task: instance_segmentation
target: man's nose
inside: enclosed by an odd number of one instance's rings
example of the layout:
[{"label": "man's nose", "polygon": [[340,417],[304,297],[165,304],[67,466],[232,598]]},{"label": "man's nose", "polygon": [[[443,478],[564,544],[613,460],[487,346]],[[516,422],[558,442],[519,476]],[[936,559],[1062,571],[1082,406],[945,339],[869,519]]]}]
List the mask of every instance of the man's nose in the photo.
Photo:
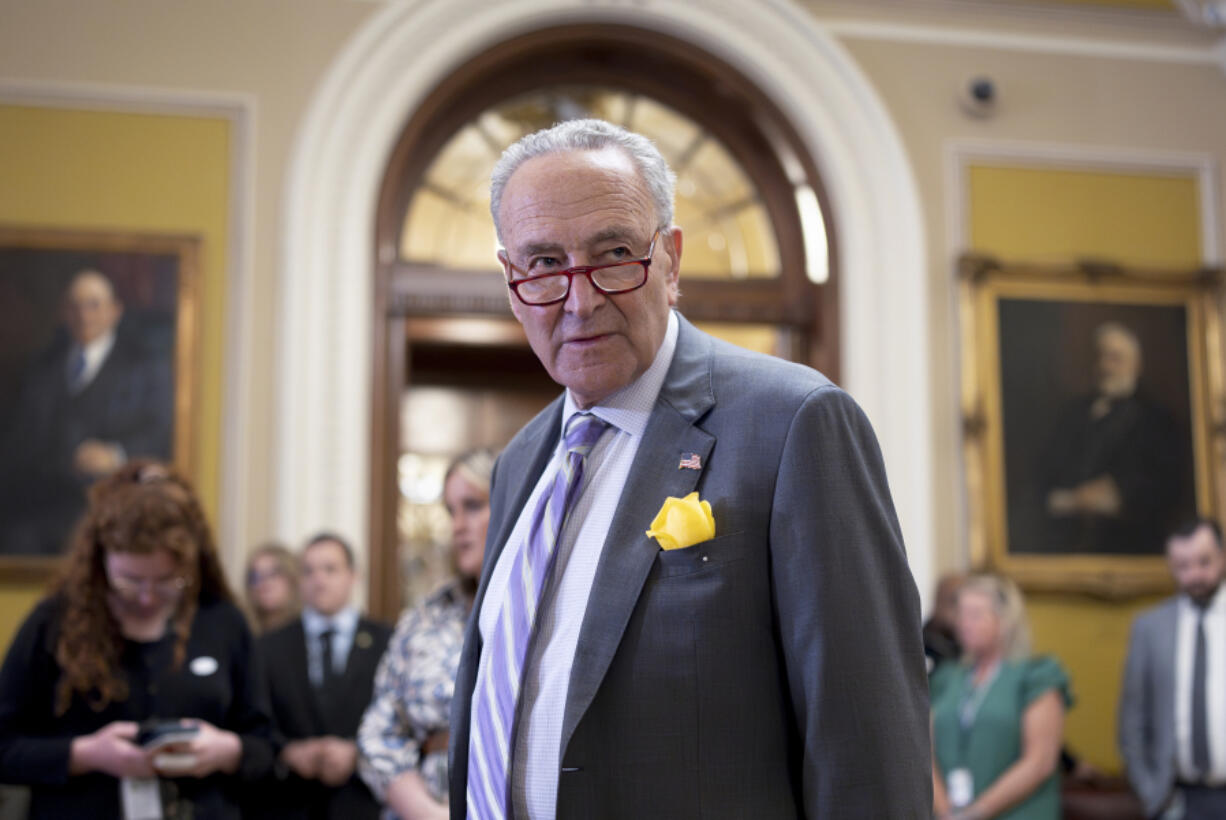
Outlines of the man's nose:
[{"label": "man's nose", "polygon": [[567,312],[583,317],[589,315],[605,301],[606,295],[597,290],[587,275],[576,275],[572,277],[570,291],[564,304]]}]

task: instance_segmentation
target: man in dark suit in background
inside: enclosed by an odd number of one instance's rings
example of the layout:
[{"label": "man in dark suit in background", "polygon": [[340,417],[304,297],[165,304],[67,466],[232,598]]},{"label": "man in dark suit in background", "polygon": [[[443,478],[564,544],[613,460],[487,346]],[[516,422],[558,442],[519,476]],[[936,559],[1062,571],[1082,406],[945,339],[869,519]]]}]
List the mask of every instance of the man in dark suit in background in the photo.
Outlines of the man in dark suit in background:
[{"label": "man in dark suit in background", "polygon": [[260,817],[362,820],[379,817],[379,806],[355,772],[357,748],[354,740],[361,717],[372,695],[374,675],[391,634],[389,626],[360,617],[350,601],[357,577],[352,548],[336,534],[320,533],[308,542],[301,556],[303,612],[300,619],[259,639],[258,651],[264,664],[275,725],[285,742],[279,758],[278,783],[257,786],[252,804]]},{"label": "man in dark suit in background", "polygon": [[51,555],[60,553],[66,536],[84,508],[84,492],[93,481],[114,471],[130,458],[147,457],[168,460],[172,454],[173,389],[170,351],[149,351],[135,334],[125,333],[121,321],[125,311],[108,278],[96,270],[82,270],[70,282],[63,297],[62,318],[65,332],[31,367],[7,427],[0,439],[0,554]]},{"label": "man in dark suit in background", "polygon": [[566,392],[515,436],[497,463],[492,484],[487,559],[462,652],[453,702],[449,809],[453,818],[928,818],[932,811],[926,680],[918,604],[875,435],[861,410],[843,391],[809,368],[738,349],[701,332],[675,313],[682,238],[672,221],[673,175],[652,142],[602,121],[580,119],[525,138],[505,152],[493,173],[492,204],[511,305],[540,361]]}]

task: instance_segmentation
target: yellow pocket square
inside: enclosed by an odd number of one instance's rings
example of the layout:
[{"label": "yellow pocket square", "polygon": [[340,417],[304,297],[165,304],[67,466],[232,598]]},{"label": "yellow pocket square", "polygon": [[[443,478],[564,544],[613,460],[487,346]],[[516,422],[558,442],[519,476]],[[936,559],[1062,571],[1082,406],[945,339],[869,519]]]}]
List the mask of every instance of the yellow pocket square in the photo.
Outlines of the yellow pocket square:
[{"label": "yellow pocket square", "polygon": [[662,549],[669,550],[684,548],[709,540],[715,536],[715,524],[709,502],[699,499],[698,492],[692,492],[683,499],[667,497],[661,509],[651,523],[651,528],[645,533],[649,537],[654,537]]}]

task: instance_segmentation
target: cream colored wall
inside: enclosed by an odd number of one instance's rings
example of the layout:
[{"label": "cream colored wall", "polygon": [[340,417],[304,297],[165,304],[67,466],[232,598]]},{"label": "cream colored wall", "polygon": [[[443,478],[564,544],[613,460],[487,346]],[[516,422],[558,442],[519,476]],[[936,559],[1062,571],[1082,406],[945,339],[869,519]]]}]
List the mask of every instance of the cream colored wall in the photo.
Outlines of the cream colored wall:
[{"label": "cream colored wall", "polygon": [[[933,436],[937,446],[936,486],[953,490],[935,493],[938,560],[940,569],[966,566],[958,418],[957,321],[952,261],[956,252],[977,245],[1001,255],[1056,261],[1089,254],[1135,265],[1194,264],[1200,260],[1202,202],[1189,194],[1191,170],[1182,179],[1142,181],[1103,177],[1087,166],[1097,156],[1206,154],[1219,170],[1226,161],[1226,73],[1213,66],[1123,60],[848,38],[843,41],[880,92],[906,143],[923,199],[929,240],[930,348],[935,399]],[[1037,648],[1056,653],[1073,666],[1080,705],[1071,715],[1065,735],[1071,746],[1094,764],[1112,772],[1120,769],[1114,741],[1115,706],[1129,623],[1140,607],[1153,603],[1152,597],[1113,605],[1075,595],[1048,594],[1030,596]],[[990,152],[994,143],[1005,155],[1019,146],[1065,146],[1082,173],[981,170],[960,177],[965,190],[951,189],[958,177],[949,168],[949,144],[973,142]],[[998,114],[986,120],[969,117],[956,105],[956,95],[971,75],[991,76],[999,92]],[[992,224],[971,226],[975,202],[991,199]],[[1211,196],[1223,202],[1220,170],[1210,177]],[[1087,216],[1071,206],[1078,196],[1101,211]],[[1117,212],[1104,222],[1103,203],[1116,203]],[[1059,210],[1067,217],[1057,225],[1044,218]],[[965,247],[951,247],[951,236],[965,235]],[[1211,229],[1220,239],[1223,229],[1221,213]],[[1112,232],[1112,218],[1129,224]],[[1164,197],[1173,207],[1154,209]],[[965,213],[965,225],[949,224]]]},{"label": "cream colored wall", "polygon": [[[199,238],[200,248],[195,289],[197,317],[190,376],[198,387],[198,399],[193,404],[190,470],[207,514],[216,521],[219,443],[222,433],[219,393],[223,382],[221,354],[225,337],[228,174],[230,146],[229,124],[225,119],[69,110],[0,105],[0,222],[10,225],[182,235]],[[7,642],[42,585],[15,581],[0,584],[0,646]]]},{"label": "cream colored wall", "polygon": [[[945,151],[950,140],[974,140],[1207,153],[1226,165],[1226,73],[1210,66],[1120,60],[848,38],[842,40],[881,95],[906,144],[921,193],[929,243],[929,285],[932,337],[928,340],[936,398],[933,435],[940,455],[934,480],[939,488],[959,487],[959,432],[957,422],[957,367],[952,258],[959,249],[948,246],[950,202],[959,192],[949,191]],[[937,542],[941,567],[957,566],[963,559],[962,509],[958,491],[937,493]],[[1001,96],[997,116],[982,121],[963,114],[956,102],[957,94],[969,77],[980,73],[994,78]]]},{"label": "cream colored wall", "polygon": [[[267,444],[273,440],[275,420],[272,394],[277,331],[279,236],[286,171],[299,122],[317,83],[345,40],[378,5],[354,0],[246,0],[222,3],[166,2],[159,0],[113,0],[104,4],[83,0],[0,0],[0,83],[41,88],[99,86],[99,97],[107,98],[107,89],[148,89],[161,99],[181,93],[197,101],[211,94],[251,100],[253,111],[250,220],[237,231],[250,239],[249,247],[236,249],[250,260],[250,288],[242,307],[250,320],[250,342],[242,355],[250,364],[247,404],[222,420],[226,436],[243,424],[252,450],[242,456],[239,474],[243,489],[238,543],[221,545],[228,554],[241,555],[248,545],[274,534],[271,513],[273,493]],[[223,378],[222,391],[232,388]],[[210,494],[227,495],[215,487]],[[222,358],[222,349],[209,352]],[[223,407],[224,396],[214,398]]]},{"label": "cream colored wall", "polygon": [[[348,38],[380,5],[356,0],[253,0],[204,4],[187,0],[0,0],[0,80],[46,85],[98,86],[249,98],[254,112],[250,221],[243,228],[252,275],[243,311],[251,318],[247,348],[249,400],[221,423],[226,436],[242,425],[252,449],[240,455],[238,474],[242,499],[238,543],[222,545],[232,554],[272,534],[272,461],[264,447],[275,439],[276,411],[273,398],[284,181],[297,127],[319,80]],[[1188,62],[1077,56],[1020,49],[1000,14],[979,19],[976,12],[962,12],[967,27],[997,28],[998,47],[977,47],[964,29],[958,44],[914,42],[891,33],[843,25],[839,39],[876,88],[909,153],[922,200],[927,234],[931,338],[891,340],[889,327],[880,328],[884,338],[894,345],[926,344],[930,353],[935,396],[932,435],[939,455],[933,477],[939,566],[948,569],[964,562],[957,415],[956,330],[948,217],[952,196],[945,152],[949,140],[978,140],[1207,153],[1221,166],[1226,160],[1226,75],[1221,68]],[[980,121],[963,115],[954,101],[969,76],[991,75],[1001,93],[996,117]],[[1025,23],[1027,35],[1064,35],[1061,25],[1032,14]],[[1204,36],[1184,36],[1168,26],[1159,34],[1166,47],[1183,39],[1203,45]],[[894,3],[863,12],[880,24]],[[820,21],[827,2],[803,2]],[[843,4],[842,21],[859,13],[859,4]],[[1083,19],[1079,34],[1095,36]]]},{"label": "cream colored wall", "polygon": [[[379,5],[355,0],[257,0],[222,4],[121,0],[100,4],[84,0],[0,0],[0,79],[52,84],[82,84],[249,95],[255,108],[250,260],[254,274],[248,308],[253,319],[247,355],[251,366],[251,399],[241,416],[225,423],[247,425],[248,439],[257,446],[273,440],[274,408],[271,401],[278,301],[276,269],[286,167],[300,117],[318,81],[340,46]],[[841,40],[878,90],[909,151],[927,219],[933,335],[929,341],[938,396],[933,435],[943,458],[933,479],[942,488],[956,485],[955,366],[946,227],[947,196],[943,146],[952,137],[1206,151],[1226,159],[1226,75],[1213,67],[923,44],[843,36]],[[247,498],[241,529],[248,543],[272,534],[269,460],[254,453],[242,465]],[[999,115],[989,120],[971,120],[957,109],[955,95],[972,73],[993,76],[1002,94]],[[960,514],[955,493],[940,493],[937,530],[944,565],[958,561]]]},{"label": "cream colored wall", "polygon": [[[974,166],[969,170],[970,246],[999,258],[1062,262],[1072,258],[1110,259],[1158,270],[1184,270],[1198,266],[1201,256],[1198,179],[1191,174],[1114,173],[1045,168]],[[1026,599],[1036,651],[1056,655],[1070,672],[1078,702],[1064,723],[1067,746],[1099,768],[1116,771],[1121,765],[1116,747],[1116,713],[1131,621],[1141,609],[1153,605],[1160,595],[1109,603],[1074,593],[1030,593]]]}]

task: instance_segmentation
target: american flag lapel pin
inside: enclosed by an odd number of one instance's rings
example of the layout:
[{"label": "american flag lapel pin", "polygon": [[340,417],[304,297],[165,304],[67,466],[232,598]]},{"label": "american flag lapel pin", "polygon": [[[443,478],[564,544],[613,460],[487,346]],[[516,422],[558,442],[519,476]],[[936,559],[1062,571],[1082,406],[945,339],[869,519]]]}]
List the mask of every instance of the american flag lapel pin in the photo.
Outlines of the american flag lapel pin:
[{"label": "american flag lapel pin", "polygon": [[680,460],[678,469],[684,469],[701,470],[702,468],[700,455],[696,453],[682,453]]}]

